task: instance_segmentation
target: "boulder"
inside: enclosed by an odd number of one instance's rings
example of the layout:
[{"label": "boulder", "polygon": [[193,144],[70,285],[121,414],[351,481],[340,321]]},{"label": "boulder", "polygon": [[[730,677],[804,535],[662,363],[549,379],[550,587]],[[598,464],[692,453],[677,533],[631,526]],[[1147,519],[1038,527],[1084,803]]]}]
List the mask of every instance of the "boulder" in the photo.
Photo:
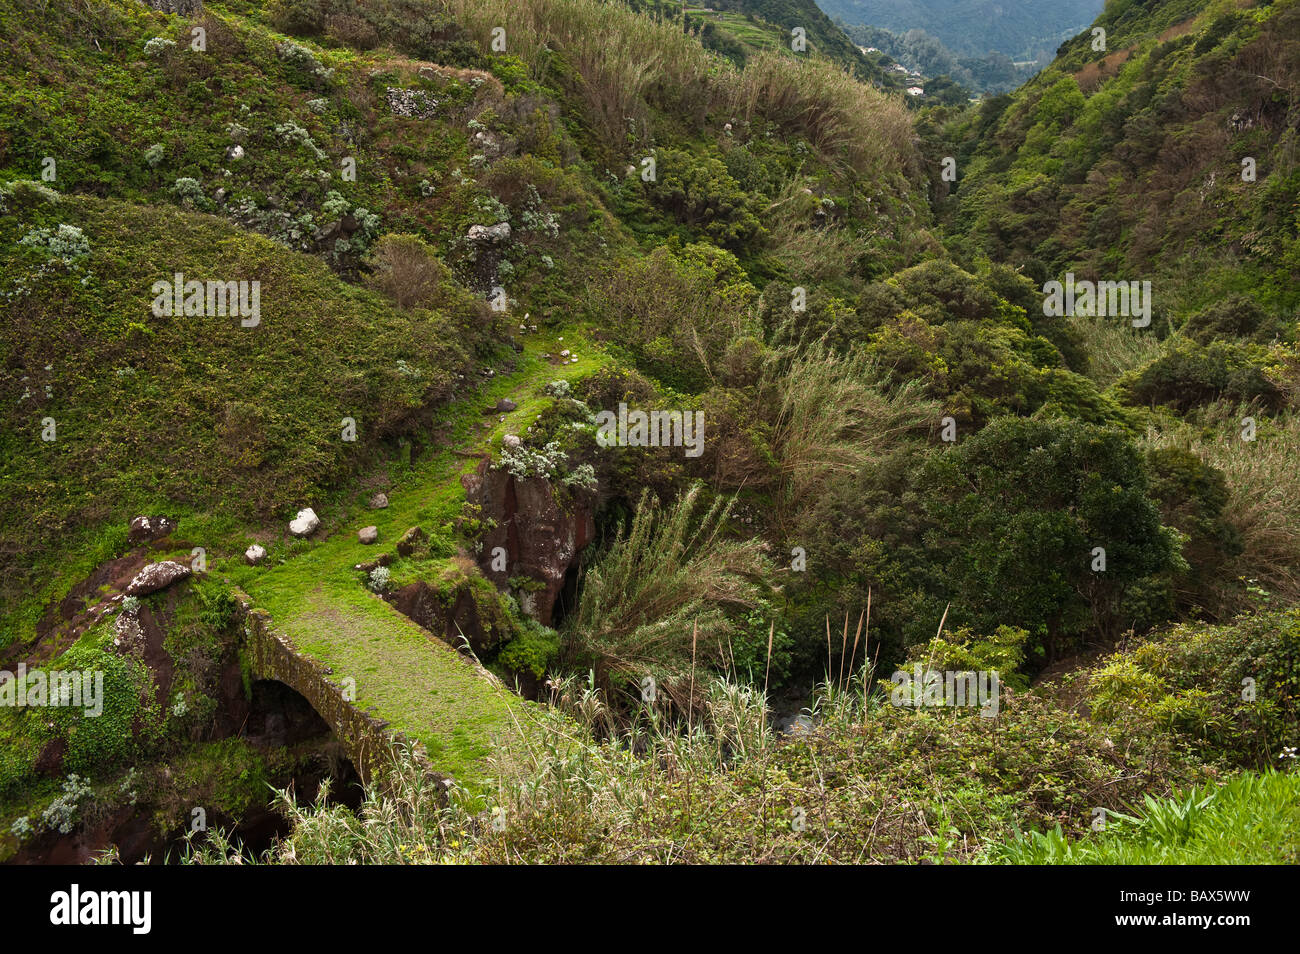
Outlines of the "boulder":
[{"label": "boulder", "polygon": [[257,544],[252,544],[247,549],[244,555],[246,562],[250,565],[256,565],[262,561],[267,555],[265,548]]},{"label": "boulder", "polygon": [[143,596],[160,590],[191,575],[190,567],[175,561],[165,561],[151,564],[143,568],[126,588],[125,592],[129,596]]},{"label": "boulder", "polygon": [[133,546],[138,545],[165,537],[175,529],[176,525],[174,521],[164,516],[137,516],[130,521],[128,535],[128,543]]},{"label": "boulder", "polygon": [[475,225],[470,227],[466,236],[466,240],[473,243],[493,244],[508,241],[511,236],[511,228],[508,222],[502,222],[492,226]]},{"label": "boulder", "polygon": [[320,521],[312,508],[306,508],[299,511],[294,520],[290,522],[289,529],[291,534],[297,537],[306,537],[315,531],[320,526]]},{"label": "boulder", "polygon": [[370,545],[376,543],[378,538],[378,532],[377,527],[372,525],[362,528],[358,533],[359,542],[364,545]]},{"label": "boulder", "polygon": [[386,509],[389,505],[389,500],[386,494],[381,492],[376,494],[370,498],[368,505],[370,509]]},{"label": "boulder", "polygon": [[517,409],[518,406],[516,402],[505,398],[502,398],[496,403],[495,410],[501,412],[512,412]]},{"label": "boulder", "polygon": [[518,435],[508,434],[503,437],[502,443],[504,447],[513,449],[521,446],[521,439]]}]

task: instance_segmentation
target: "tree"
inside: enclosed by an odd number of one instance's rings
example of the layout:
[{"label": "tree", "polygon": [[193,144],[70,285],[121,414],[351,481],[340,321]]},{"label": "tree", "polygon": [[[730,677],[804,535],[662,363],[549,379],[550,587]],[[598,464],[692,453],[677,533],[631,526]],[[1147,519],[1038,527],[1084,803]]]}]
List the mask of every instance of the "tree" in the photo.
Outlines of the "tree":
[{"label": "tree", "polygon": [[1162,587],[1157,575],[1183,568],[1177,533],[1161,525],[1160,511],[1148,494],[1148,477],[1137,449],[1123,431],[1073,421],[1026,419],[1004,416],[929,462],[922,474],[922,506],[934,524],[926,539],[932,554],[944,561],[954,623],[966,620],[979,631],[992,632],[1000,623],[1024,627],[1038,640],[1049,662],[1058,657],[1068,641],[1090,631],[1112,640],[1142,615],[1125,606],[1126,597]]}]

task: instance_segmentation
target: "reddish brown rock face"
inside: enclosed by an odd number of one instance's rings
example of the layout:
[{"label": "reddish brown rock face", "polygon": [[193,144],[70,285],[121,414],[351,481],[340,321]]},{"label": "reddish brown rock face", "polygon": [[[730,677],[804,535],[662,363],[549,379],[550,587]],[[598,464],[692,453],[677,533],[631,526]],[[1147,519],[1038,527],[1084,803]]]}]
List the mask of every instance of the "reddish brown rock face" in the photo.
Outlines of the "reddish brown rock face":
[{"label": "reddish brown rock face", "polygon": [[[565,509],[557,502],[551,483],[544,478],[516,479],[506,471],[490,469],[484,464],[476,474],[464,478],[469,500],[481,506],[483,518],[495,521],[495,527],[484,534],[478,564],[482,573],[500,589],[507,589],[511,577],[527,576],[541,585],[537,590],[514,593],[524,612],[544,625],[552,625],[555,604],[565,584],[566,573],[575,565],[579,554],[595,537],[595,522],[589,497],[578,493]],[[493,552],[500,546],[506,554],[505,569],[494,568]]]},{"label": "reddish brown rock face", "polygon": [[461,637],[468,641],[475,655],[481,656],[496,650],[503,638],[508,639],[512,634],[510,623],[494,601],[488,606],[480,606],[471,592],[464,588],[446,597],[440,595],[437,589],[422,581],[417,581],[385,596],[385,599],[405,615],[449,644],[458,649],[463,645]]}]

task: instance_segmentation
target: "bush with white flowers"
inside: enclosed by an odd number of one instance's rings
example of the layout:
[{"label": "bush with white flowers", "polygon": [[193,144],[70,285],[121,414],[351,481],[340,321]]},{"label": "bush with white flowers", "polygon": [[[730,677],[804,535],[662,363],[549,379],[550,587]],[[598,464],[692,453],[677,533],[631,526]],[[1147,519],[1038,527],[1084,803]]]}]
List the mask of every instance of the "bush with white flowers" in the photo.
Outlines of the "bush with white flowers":
[{"label": "bush with white flowers", "polygon": [[390,571],[387,567],[381,566],[373,568],[369,575],[369,588],[376,593],[383,593],[391,586],[391,575]]},{"label": "bush with white flowers", "polygon": [[60,223],[55,229],[40,228],[30,231],[21,239],[19,244],[42,250],[49,258],[59,260],[66,264],[72,264],[74,260],[90,253],[90,244],[80,227]]},{"label": "bush with white flowers", "polygon": [[164,37],[155,37],[146,42],[144,49],[144,53],[148,56],[155,57],[160,56],[169,51],[175,48],[177,44],[174,40]]},{"label": "bush with white flowers", "polygon": [[515,447],[505,446],[502,452],[499,467],[518,479],[533,477],[551,478],[555,476],[567,460],[567,456],[560,448],[559,442],[550,442],[538,451],[523,445]]}]

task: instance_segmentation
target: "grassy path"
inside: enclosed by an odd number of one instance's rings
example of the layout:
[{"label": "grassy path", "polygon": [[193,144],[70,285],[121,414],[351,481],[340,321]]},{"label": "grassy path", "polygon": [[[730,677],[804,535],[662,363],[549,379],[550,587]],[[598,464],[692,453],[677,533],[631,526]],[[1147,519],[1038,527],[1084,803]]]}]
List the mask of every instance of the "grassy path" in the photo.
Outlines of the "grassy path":
[{"label": "grassy path", "polygon": [[[522,433],[547,403],[542,389],[551,380],[584,376],[606,360],[595,346],[570,329],[531,337],[512,374],[495,377],[469,397],[447,408],[437,424],[450,435],[450,443],[414,464],[387,491],[391,506],[375,512],[364,508],[369,492],[360,492],[342,514],[319,513],[323,526],[316,541],[290,543],[263,568],[227,568],[258,606],[271,614],[274,629],[290,638],[298,650],[329,666],[337,679],[354,678],[358,705],[425,746],[432,765],[469,786],[485,781],[494,740],[518,732],[527,703],[364,587],[355,565],[388,550],[410,526],[438,529],[459,515],[466,496],[459,478],[477,467],[478,460],[455,454],[495,451],[505,433]],[[504,417],[483,415],[484,408],[507,396],[519,406]],[[356,530],[371,523],[379,527],[379,545],[367,547],[358,543]],[[570,348],[581,356],[579,362],[556,365],[539,355]]]}]

